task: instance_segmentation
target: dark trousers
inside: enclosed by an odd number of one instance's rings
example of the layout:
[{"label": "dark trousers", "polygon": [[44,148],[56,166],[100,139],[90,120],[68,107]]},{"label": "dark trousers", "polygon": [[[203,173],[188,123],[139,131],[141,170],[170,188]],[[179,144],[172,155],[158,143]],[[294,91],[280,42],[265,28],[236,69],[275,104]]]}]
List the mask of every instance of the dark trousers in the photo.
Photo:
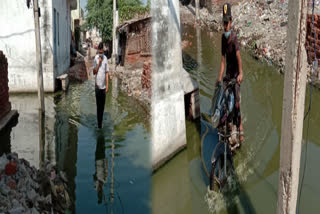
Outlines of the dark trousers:
[{"label": "dark trousers", "polygon": [[97,114],[98,128],[102,128],[103,115],[104,111],[105,103],[106,94],[105,89],[100,89],[97,87],[95,87],[96,102],[97,108]]},{"label": "dark trousers", "polygon": [[[235,110],[233,119],[233,123],[238,127],[236,128],[240,128],[241,120],[241,114],[240,107],[241,99],[240,90],[240,86],[237,82],[232,89],[235,96]],[[224,83],[224,88],[225,88],[230,80],[231,79],[226,78],[225,77],[223,81]]]}]

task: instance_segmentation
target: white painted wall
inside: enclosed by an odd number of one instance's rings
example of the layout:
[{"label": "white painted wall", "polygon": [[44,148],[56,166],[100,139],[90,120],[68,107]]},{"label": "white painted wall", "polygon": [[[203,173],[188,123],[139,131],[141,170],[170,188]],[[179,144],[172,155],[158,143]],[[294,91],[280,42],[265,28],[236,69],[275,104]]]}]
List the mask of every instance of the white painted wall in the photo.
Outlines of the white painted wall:
[{"label": "white painted wall", "polygon": [[[1,28],[0,35],[0,50],[2,50],[8,59],[8,66],[9,92],[37,92],[37,80],[35,42],[34,21],[32,8],[28,9],[26,5],[26,1],[16,0],[1,0],[0,7],[0,24]],[[54,91],[54,81],[55,77],[67,71],[70,62],[71,20],[70,4],[69,0],[40,0],[39,3],[41,10],[40,24],[41,28],[41,41],[43,61],[43,69],[44,89],[47,93]],[[53,8],[56,8],[60,15],[59,24],[59,33],[60,43],[57,47],[58,65],[55,69],[53,63]]]},{"label": "white painted wall", "polygon": [[152,52],[153,60],[152,87],[152,107],[151,111],[152,119],[152,166],[153,170],[158,168],[171,158],[178,152],[186,146],[186,131],[185,120],[184,97],[184,92],[182,86],[182,57],[180,25],[179,4],[179,0],[159,1],[153,0],[152,3]]}]

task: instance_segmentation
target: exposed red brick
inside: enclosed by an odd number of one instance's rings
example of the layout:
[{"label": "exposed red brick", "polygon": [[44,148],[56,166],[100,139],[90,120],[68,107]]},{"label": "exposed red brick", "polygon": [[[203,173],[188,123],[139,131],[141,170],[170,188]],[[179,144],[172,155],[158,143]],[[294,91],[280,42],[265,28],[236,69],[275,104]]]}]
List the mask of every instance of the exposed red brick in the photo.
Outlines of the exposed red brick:
[{"label": "exposed red brick", "polygon": [[6,165],[5,170],[5,172],[7,176],[14,175],[17,171],[17,165],[15,161],[11,161]]},{"label": "exposed red brick", "polygon": [[127,37],[125,53],[125,66],[132,66],[139,62],[144,62],[148,61],[151,57],[151,19],[147,19],[145,20],[137,21],[137,22],[130,24],[128,34],[127,32]]}]

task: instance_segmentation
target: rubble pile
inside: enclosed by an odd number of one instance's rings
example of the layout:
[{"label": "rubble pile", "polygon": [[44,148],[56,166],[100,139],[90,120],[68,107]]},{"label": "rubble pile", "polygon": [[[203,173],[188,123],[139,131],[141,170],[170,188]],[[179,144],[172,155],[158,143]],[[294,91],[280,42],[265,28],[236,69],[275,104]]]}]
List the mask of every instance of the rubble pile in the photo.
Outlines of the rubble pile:
[{"label": "rubble pile", "polygon": [[141,77],[141,81],[142,87],[143,89],[147,89],[148,93],[151,97],[151,60],[146,62],[145,62],[143,66],[143,72]]},{"label": "rubble pile", "polygon": [[73,59],[74,66],[70,67],[68,73],[69,73],[69,77],[70,81],[78,81],[82,82],[86,80],[88,80],[87,68],[85,60],[83,56],[79,55]]},{"label": "rubble pile", "polygon": [[142,79],[146,77],[147,76],[150,75],[151,69],[150,70],[151,63],[150,61],[150,67],[149,64],[146,68],[149,67],[150,72],[146,71],[145,76],[143,78],[144,74],[144,70],[141,68],[127,68],[119,66],[118,65],[117,70],[115,73],[111,73],[111,76],[115,76],[119,78],[121,81],[120,87],[122,91],[127,92],[128,96],[132,96],[149,106],[151,105],[151,86],[151,82],[147,83],[148,82],[145,82],[150,88],[144,87],[142,85]]},{"label": "rubble pile", "polygon": [[58,172],[54,166],[47,162],[42,169],[38,170],[30,165],[25,159],[18,159],[18,155],[14,153],[11,154],[3,155],[0,158],[0,212],[13,214],[17,213],[28,213],[32,214],[43,213],[66,213],[71,204],[71,203],[67,189],[67,180],[66,175],[62,172]]},{"label": "rubble pile", "polygon": [[[258,59],[264,60],[279,67],[280,72],[283,72],[285,60],[285,54],[288,10],[288,0],[281,1],[269,0],[242,0],[232,5],[233,27],[236,32],[237,32],[240,45],[248,49],[252,50],[253,55]],[[200,11],[201,23],[202,26],[208,26],[213,31],[217,31],[221,32],[223,30],[222,19],[222,4],[213,4],[213,12],[209,13],[207,9],[203,7]],[[185,16],[190,16],[190,10],[186,7],[181,6],[181,18],[183,21]],[[190,20],[189,17],[186,21]]]}]

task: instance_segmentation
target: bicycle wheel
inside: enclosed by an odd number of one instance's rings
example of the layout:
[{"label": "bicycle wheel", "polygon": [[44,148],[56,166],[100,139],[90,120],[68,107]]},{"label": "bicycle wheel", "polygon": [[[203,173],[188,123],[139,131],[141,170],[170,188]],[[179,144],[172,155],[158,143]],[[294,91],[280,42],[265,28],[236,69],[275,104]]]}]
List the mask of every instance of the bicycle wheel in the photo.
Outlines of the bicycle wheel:
[{"label": "bicycle wheel", "polygon": [[226,167],[226,172],[225,174],[224,167],[224,154],[221,154],[216,160],[216,161],[212,163],[212,165],[210,175],[210,190],[218,191],[219,189],[223,188],[224,184],[226,183],[229,176],[232,176],[234,170],[232,158],[229,156],[227,156]]}]

